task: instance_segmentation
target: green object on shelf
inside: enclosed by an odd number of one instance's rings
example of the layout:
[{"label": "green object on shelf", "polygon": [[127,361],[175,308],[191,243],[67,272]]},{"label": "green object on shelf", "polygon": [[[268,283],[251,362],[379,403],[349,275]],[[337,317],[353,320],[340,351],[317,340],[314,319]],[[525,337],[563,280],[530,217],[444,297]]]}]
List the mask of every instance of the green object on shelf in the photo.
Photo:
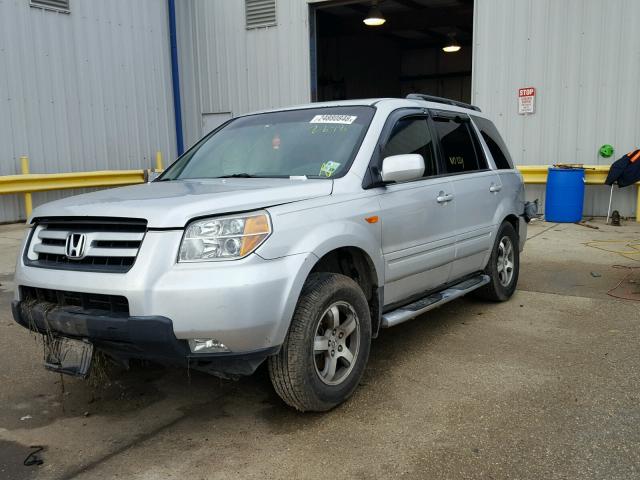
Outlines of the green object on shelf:
[{"label": "green object on shelf", "polygon": [[614,149],[612,145],[608,144],[605,144],[601,146],[599,150],[599,154],[604,158],[608,158],[612,156],[615,150]]}]

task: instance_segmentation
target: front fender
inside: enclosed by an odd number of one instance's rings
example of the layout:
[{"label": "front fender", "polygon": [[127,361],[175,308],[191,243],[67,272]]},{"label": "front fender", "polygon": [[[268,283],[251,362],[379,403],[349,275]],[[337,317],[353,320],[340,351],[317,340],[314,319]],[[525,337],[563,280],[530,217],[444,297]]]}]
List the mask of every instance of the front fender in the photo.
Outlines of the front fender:
[{"label": "front fender", "polygon": [[310,208],[294,210],[283,206],[270,209],[273,226],[273,235],[256,251],[261,257],[269,259],[304,253],[312,253],[319,259],[333,250],[344,247],[357,247],[367,254],[375,267],[378,286],[384,285],[384,266],[381,248],[381,222],[369,223],[366,219],[379,215],[379,204],[376,196],[368,196],[329,203],[319,202]]},{"label": "front fender", "polygon": [[306,258],[295,275],[291,288],[285,293],[286,297],[281,324],[275,335],[277,341],[283,342],[289,328],[302,288],[308,276],[317,263],[323,256],[336,249],[346,247],[354,247],[366,252],[375,268],[378,286],[382,287],[384,283],[384,265],[381,248],[381,227],[380,220],[370,224],[366,219],[379,215],[379,204],[375,195],[361,195],[340,200],[335,197],[314,200],[268,208],[273,226],[273,232],[270,238],[255,251],[258,255],[267,260],[303,254]]}]

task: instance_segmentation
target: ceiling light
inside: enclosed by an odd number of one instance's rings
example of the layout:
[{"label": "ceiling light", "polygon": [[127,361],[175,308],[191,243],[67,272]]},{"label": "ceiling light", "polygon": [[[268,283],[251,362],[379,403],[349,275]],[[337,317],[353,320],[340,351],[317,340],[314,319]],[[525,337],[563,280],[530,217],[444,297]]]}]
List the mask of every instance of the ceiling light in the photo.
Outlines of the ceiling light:
[{"label": "ceiling light", "polygon": [[458,52],[462,48],[455,38],[455,34],[454,33],[450,33],[449,35],[448,33],[449,40],[446,45],[442,48],[443,51],[447,53],[453,53]]},{"label": "ceiling light", "polygon": [[379,26],[383,25],[386,21],[382,13],[378,7],[377,2],[378,1],[374,1],[370,10],[367,16],[363,21],[367,26]]}]

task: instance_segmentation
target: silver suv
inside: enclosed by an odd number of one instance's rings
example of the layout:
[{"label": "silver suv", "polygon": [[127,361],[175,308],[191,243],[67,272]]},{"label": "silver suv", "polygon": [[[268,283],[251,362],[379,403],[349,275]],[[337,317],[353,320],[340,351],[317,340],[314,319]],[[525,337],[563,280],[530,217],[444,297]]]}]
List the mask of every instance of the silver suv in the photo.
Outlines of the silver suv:
[{"label": "silver suv", "polygon": [[226,377],[251,374],[265,359],[276,391],[288,405],[302,411],[326,411],[351,396],[366,366],[371,342],[383,328],[395,326],[469,292],[494,301],[506,301],[515,291],[526,230],[523,181],[495,127],[475,106],[414,93],[405,99],[380,99],[321,103],[236,117],[208,135],[150,183],[80,195],[43,205],[34,211],[17,266],[13,316],[21,325],[44,335],[46,368],[79,376],[88,376],[94,349],[123,364],[134,358],[181,365]]}]

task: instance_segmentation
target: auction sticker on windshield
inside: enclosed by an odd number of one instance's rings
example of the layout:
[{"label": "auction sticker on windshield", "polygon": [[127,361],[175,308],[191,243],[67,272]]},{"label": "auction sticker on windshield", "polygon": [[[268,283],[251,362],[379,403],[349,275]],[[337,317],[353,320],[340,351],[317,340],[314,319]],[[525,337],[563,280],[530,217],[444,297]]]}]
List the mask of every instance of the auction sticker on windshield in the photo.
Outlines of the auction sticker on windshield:
[{"label": "auction sticker on windshield", "polygon": [[327,114],[323,115],[318,115],[314,116],[310,123],[321,124],[352,124],[357,118],[357,116],[346,115],[332,114]]}]

